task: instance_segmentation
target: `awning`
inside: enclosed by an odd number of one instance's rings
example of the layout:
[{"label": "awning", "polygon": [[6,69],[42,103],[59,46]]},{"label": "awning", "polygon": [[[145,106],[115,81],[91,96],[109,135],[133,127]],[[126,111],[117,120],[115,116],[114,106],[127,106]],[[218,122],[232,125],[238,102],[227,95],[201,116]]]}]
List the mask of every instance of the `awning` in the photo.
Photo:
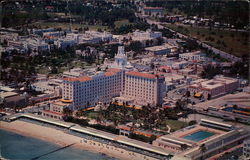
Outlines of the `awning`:
[{"label": "awning", "polygon": [[203,95],[201,93],[197,93],[193,96],[197,97],[201,97]]}]

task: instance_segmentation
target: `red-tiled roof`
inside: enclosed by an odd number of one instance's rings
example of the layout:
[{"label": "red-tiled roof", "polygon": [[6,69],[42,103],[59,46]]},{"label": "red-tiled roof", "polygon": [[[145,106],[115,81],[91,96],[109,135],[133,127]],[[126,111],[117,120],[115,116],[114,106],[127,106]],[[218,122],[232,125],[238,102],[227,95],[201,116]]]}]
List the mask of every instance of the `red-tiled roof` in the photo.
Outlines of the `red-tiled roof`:
[{"label": "red-tiled roof", "polygon": [[116,74],[113,72],[105,72],[104,75],[107,76],[112,76]]},{"label": "red-tiled roof", "polygon": [[128,131],[130,131],[130,127],[124,126],[119,126],[116,128]]},{"label": "red-tiled roof", "polygon": [[145,73],[138,72],[132,71],[128,72],[125,74],[130,75],[140,77],[152,79],[155,79],[156,77],[156,75]]},{"label": "red-tiled roof", "polygon": [[119,72],[122,70],[115,68],[110,68],[106,70],[108,71],[106,72],[116,72],[114,73]]},{"label": "red-tiled roof", "polygon": [[112,76],[121,71],[122,70],[114,68],[111,68],[107,69],[107,71],[103,74],[106,76]]},{"label": "red-tiled roof", "polygon": [[78,81],[82,82],[91,80],[91,77],[85,76],[77,78],[65,78],[62,80],[69,81],[73,82]]},{"label": "red-tiled roof", "polygon": [[144,9],[164,9],[161,7],[144,7]]},{"label": "red-tiled roof", "polygon": [[168,70],[172,68],[168,66],[160,66],[159,69],[164,69]]},{"label": "red-tiled roof", "polygon": [[43,112],[45,112],[58,115],[62,116],[64,114],[56,112],[48,110],[43,110]]}]

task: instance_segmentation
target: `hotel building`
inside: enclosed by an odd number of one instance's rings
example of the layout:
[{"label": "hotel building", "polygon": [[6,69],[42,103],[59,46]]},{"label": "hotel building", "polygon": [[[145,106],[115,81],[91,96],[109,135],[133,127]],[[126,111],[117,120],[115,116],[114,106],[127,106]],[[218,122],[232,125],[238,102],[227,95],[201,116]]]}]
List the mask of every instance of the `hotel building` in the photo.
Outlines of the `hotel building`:
[{"label": "hotel building", "polygon": [[68,100],[72,100],[74,110],[77,109],[93,106],[98,102],[101,101],[99,102],[107,103],[111,101],[113,97],[119,96],[123,88],[123,71],[119,69],[112,68],[107,70],[107,72],[97,72],[97,74],[93,76],[85,76],[77,78],[64,78],[63,83],[63,96],[62,94],[63,99]]},{"label": "hotel building", "polygon": [[131,100],[132,104],[145,105],[149,104],[154,105],[161,104],[164,96],[166,87],[165,88],[164,77],[157,76],[152,74],[131,71],[133,68],[127,60],[127,56],[125,54],[123,45],[118,48],[118,52],[115,58],[115,62],[106,67],[111,67],[104,72],[100,71],[93,74],[86,75],[79,77],[67,77],[63,79],[63,83],[62,98],[65,100],[72,100],[73,110],[90,107],[96,105],[98,102],[107,103],[111,102],[113,98],[118,97],[122,95],[123,98]]},{"label": "hotel building", "polygon": [[153,105],[162,104],[166,89],[164,81],[165,81],[164,77],[162,77],[155,75],[146,73],[131,71],[125,74],[125,87],[121,97],[117,97],[116,99],[120,102],[126,102],[138,105],[146,105],[148,104]]}]

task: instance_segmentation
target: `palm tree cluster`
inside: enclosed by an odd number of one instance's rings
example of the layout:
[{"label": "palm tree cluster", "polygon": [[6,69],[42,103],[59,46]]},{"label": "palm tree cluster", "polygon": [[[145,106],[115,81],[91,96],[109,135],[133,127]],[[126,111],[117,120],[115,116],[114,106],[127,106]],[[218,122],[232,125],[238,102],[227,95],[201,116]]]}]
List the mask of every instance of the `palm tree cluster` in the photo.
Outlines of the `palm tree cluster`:
[{"label": "palm tree cluster", "polygon": [[102,110],[98,111],[98,115],[96,119],[99,123],[101,123],[107,120],[113,122],[114,126],[118,126],[120,124],[125,124],[132,121],[131,130],[134,130],[136,127],[136,123],[139,128],[141,128],[150,130],[154,130],[154,128],[160,128],[166,126],[166,125],[165,121],[169,119],[178,119],[177,112],[178,114],[179,110],[175,108],[168,108],[162,109],[161,106],[149,106],[151,105],[144,106],[143,105],[141,109],[135,109],[135,107],[129,108],[124,102],[123,105],[119,105],[116,103],[110,103],[106,110]]}]

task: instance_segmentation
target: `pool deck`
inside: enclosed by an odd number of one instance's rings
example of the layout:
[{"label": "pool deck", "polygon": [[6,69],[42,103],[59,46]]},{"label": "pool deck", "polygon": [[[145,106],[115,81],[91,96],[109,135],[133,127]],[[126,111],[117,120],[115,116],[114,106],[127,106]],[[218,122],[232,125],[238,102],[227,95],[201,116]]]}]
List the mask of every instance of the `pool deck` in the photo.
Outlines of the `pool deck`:
[{"label": "pool deck", "polygon": [[[189,141],[197,143],[201,143],[211,138],[225,133],[225,131],[218,130],[214,129],[201,126],[196,126],[196,127],[189,129],[185,129],[185,128],[179,131],[173,133],[172,135],[173,137],[182,138]],[[199,131],[204,131],[214,133],[214,135],[208,137],[196,142],[194,141],[183,138],[184,137],[197,132]]]}]

